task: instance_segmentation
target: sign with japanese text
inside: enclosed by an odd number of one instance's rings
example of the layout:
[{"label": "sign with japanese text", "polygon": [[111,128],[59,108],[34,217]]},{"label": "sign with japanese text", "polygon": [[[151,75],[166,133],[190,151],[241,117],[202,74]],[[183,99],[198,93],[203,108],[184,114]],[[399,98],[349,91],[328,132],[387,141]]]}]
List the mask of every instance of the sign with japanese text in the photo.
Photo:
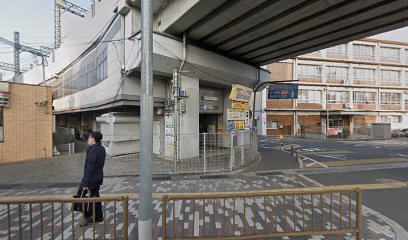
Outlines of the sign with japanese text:
[{"label": "sign with japanese text", "polygon": [[297,99],[298,97],[298,84],[287,84],[281,85],[282,84],[278,85],[270,86],[268,92],[268,99]]},{"label": "sign with japanese text", "polygon": [[239,109],[246,110],[246,111],[250,109],[250,106],[246,103],[237,102],[233,102],[232,104],[232,108],[235,109]]},{"label": "sign with japanese text", "polygon": [[241,85],[235,84],[232,86],[231,93],[229,99],[233,101],[244,102],[248,103],[249,102],[252,95],[252,89]]}]

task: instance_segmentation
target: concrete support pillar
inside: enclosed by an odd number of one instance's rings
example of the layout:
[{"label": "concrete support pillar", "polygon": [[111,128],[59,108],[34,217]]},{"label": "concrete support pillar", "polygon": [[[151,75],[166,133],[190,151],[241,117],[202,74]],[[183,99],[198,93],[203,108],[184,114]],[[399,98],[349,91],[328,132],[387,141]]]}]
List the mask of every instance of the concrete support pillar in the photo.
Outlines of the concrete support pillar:
[{"label": "concrete support pillar", "polygon": [[[185,100],[185,108],[185,112],[181,113],[180,123],[179,130],[180,128],[179,145],[179,159],[183,159],[195,157],[199,156],[199,80],[187,77],[182,75],[181,78],[181,82],[182,90],[186,92],[188,96]],[[184,106],[180,108],[183,110]]]},{"label": "concrete support pillar", "polygon": [[326,76],[327,68],[327,64],[325,63],[322,64],[321,75],[322,83],[326,83],[327,81]]}]

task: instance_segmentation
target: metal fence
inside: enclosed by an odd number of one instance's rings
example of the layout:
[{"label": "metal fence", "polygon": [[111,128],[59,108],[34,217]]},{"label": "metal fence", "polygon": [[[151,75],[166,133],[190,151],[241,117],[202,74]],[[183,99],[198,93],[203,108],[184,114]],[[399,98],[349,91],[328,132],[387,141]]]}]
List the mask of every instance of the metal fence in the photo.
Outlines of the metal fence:
[{"label": "metal fence", "polygon": [[[42,198],[24,197],[24,198],[8,200],[0,200],[0,239],[64,239],[68,238],[73,239],[128,239],[128,197],[77,198]],[[104,218],[102,224],[96,224],[94,220],[90,225],[91,229],[80,226],[84,219],[82,213],[75,212],[71,209],[75,202],[84,209],[85,205],[89,204],[93,210],[92,216],[95,216],[95,208],[96,202],[101,202],[103,211]],[[118,231],[119,226],[126,226],[120,227],[121,231]]]},{"label": "metal fence", "polygon": [[[194,239],[198,238],[221,239],[234,239],[238,238],[249,239],[280,237],[289,237],[319,235],[355,234],[358,240],[362,240],[362,195],[360,189],[349,189],[335,188],[329,189],[321,188],[294,190],[289,189],[254,192],[195,194],[180,194],[164,195],[162,199],[162,235],[163,239]],[[198,227],[197,231],[186,231],[183,226],[187,223]]]},{"label": "metal fence", "polygon": [[372,127],[368,126],[366,127],[354,127],[346,126],[334,127],[330,127],[327,133],[325,128],[317,125],[306,125],[301,128],[300,136],[307,138],[324,139],[357,139],[355,140],[362,139],[373,139]]},{"label": "metal fence", "polygon": [[[251,130],[238,131],[223,133],[179,134],[178,160],[176,160],[173,154],[168,154],[170,148],[171,152],[176,151],[172,145],[166,147],[164,137],[156,136],[158,140],[157,148],[153,157],[153,173],[158,174],[200,173],[230,172],[248,165],[256,161],[260,156],[258,149],[258,137],[255,131]],[[135,158],[137,167],[139,163],[139,155],[138,153],[126,156],[118,156],[122,158],[125,157]],[[138,141],[135,141],[133,149],[138,149]]]}]

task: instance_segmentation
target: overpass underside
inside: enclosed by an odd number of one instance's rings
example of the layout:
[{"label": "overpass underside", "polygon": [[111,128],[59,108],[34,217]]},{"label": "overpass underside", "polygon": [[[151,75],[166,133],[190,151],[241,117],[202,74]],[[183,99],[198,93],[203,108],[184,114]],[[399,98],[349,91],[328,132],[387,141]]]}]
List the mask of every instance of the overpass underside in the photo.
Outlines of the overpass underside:
[{"label": "overpass underside", "polygon": [[[169,2],[164,0],[155,2],[155,14],[154,27],[157,32],[164,32],[176,36],[186,33],[188,40],[194,42],[198,45],[232,58],[254,65],[263,65],[354,40],[403,27],[408,25],[408,1],[404,0],[264,0],[223,0],[213,1],[199,0],[183,1],[177,0]],[[139,1],[128,1],[132,4],[139,6]]]}]

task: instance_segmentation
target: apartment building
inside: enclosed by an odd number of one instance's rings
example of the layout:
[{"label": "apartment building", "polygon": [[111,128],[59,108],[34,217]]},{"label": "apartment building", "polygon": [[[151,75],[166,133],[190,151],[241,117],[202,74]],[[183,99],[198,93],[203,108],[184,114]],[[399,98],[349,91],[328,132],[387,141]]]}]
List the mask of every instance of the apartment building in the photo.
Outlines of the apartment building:
[{"label": "apartment building", "polygon": [[302,130],[318,133],[327,133],[331,128],[342,129],[347,129],[352,133],[358,129],[369,128],[371,123],[391,123],[391,129],[408,128],[408,43],[367,39],[362,39],[300,56],[296,58],[268,65],[268,69],[271,73],[271,80],[299,79],[298,99],[292,100],[267,100],[267,88],[259,96],[256,114],[259,134],[264,135],[275,135],[279,134],[292,135],[299,135]]}]

